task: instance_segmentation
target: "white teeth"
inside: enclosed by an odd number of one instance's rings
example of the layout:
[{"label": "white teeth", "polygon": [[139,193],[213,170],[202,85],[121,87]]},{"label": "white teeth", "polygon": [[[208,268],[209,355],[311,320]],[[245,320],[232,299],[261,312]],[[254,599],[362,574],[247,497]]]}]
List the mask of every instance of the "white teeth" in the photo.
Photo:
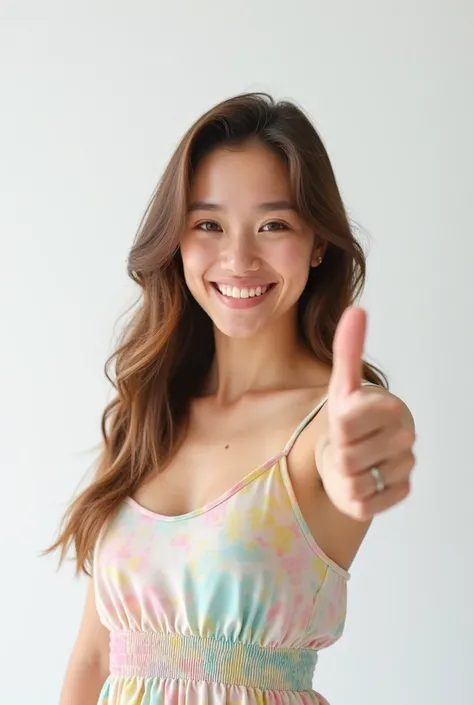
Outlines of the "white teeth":
[{"label": "white teeth", "polygon": [[238,289],[237,287],[233,287],[225,285],[218,284],[217,287],[220,292],[224,295],[233,298],[247,298],[252,297],[259,296],[263,294],[268,290],[269,286],[259,286],[255,288],[247,289],[249,288]]}]

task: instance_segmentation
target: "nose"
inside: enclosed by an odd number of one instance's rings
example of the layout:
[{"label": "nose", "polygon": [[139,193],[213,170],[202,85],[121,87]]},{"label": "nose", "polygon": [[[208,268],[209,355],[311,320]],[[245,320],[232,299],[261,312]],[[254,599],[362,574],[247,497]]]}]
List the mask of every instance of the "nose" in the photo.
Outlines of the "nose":
[{"label": "nose", "polygon": [[240,237],[230,237],[222,254],[222,266],[236,276],[242,276],[249,272],[258,270],[261,265],[261,261],[252,238]]}]

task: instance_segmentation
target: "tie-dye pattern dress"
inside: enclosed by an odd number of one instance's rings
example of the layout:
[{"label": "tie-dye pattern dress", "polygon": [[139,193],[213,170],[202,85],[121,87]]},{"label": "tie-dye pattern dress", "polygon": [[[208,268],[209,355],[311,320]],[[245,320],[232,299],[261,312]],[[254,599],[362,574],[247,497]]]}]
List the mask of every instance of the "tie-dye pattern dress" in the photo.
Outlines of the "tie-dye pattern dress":
[{"label": "tie-dye pattern dress", "polygon": [[316,544],[296,502],[287,467],[287,457],[296,438],[324,404],[325,398],[303,421],[281,453],[251,473],[218,499],[194,512],[172,517],[150,512],[129,497],[102,534],[95,549],[94,566],[96,602],[101,621],[110,631],[110,674],[101,691],[98,705],[277,705],[319,705],[328,702],[311,687],[319,650],[335,642],[342,633],[345,617],[348,573],[330,560]]}]

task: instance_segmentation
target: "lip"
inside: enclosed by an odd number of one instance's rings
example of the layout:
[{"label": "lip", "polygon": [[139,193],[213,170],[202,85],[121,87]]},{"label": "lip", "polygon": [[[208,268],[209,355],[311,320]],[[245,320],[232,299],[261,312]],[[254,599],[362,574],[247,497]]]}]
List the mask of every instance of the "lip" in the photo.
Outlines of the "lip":
[{"label": "lip", "polygon": [[253,288],[266,286],[270,286],[276,282],[272,281],[265,281],[257,279],[247,278],[234,279],[230,278],[224,278],[216,280],[211,280],[210,283],[216,285],[223,285],[228,286],[235,287],[239,289],[248,288],[248,289]]},{"label": "lip", "polygon": [[[244,309],[253,308],[263,303],[275,288],[275,283],[273,282],[269,284],[257,284],[253,282],[252,286],[245,286],[240,280],[239,282],[240,286],[237,288],[254,288],[257,286],[269,286],[269,289],[263,294],[257,297],[257,296],[245,298],[234,298],[223,295],[217,287],[217,281],[211,283],[211,288],[218,300],[230,309]],[[235,280],[228,280],[229,284],[223,281],[218,282],[220,285],[226,283],[227,286],[235,286],[236,284]]]}]

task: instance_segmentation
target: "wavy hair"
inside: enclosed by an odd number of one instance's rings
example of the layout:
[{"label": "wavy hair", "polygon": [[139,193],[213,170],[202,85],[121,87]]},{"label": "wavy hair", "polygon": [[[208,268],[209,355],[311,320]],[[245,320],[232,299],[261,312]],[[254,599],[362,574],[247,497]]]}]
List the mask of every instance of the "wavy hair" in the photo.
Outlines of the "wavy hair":
[{"label": "wavy hair", "polygon": [[[186,217],[188,197],[193,174],[201,159],[216,147],[227,143],[240,144],[257,139],[276,152],[286,164],[295,202],[300,215],[327,248],[321,265],[311,270],[299,304],[299,334],[318,360],[332,365],[332,344],[336,328],[343,311],[357,300],[365,281],[366,263],[362,248],[353,235],[326,149],[312,123],[300,108],[288,101],[275,102],[268,94],[248,93],[222,102],[198,119],[184,136],[168,164],[143,217],[129,255],[128,274],[141,289],[137,308],[123,331],[119,346],[106,363],[106,374],[115,389],[115,396],[105,409],[102,419],[102,441],[95,479],[70,505],[63,519],[57,540],[45,552],[59,549],[61,563],[72,545],[75,549],[76,571],[90,573],[94,547],[101,529],[127,496],[131,495],[151,473],[170,461],[185,433],[190,401],[202,392],[214,356],[214,341],[211,321],[192,297],[185,284],[179,244]],[[363,362],[363,375],[368,380],[388,388],[386,377],[373,365]]]}]

